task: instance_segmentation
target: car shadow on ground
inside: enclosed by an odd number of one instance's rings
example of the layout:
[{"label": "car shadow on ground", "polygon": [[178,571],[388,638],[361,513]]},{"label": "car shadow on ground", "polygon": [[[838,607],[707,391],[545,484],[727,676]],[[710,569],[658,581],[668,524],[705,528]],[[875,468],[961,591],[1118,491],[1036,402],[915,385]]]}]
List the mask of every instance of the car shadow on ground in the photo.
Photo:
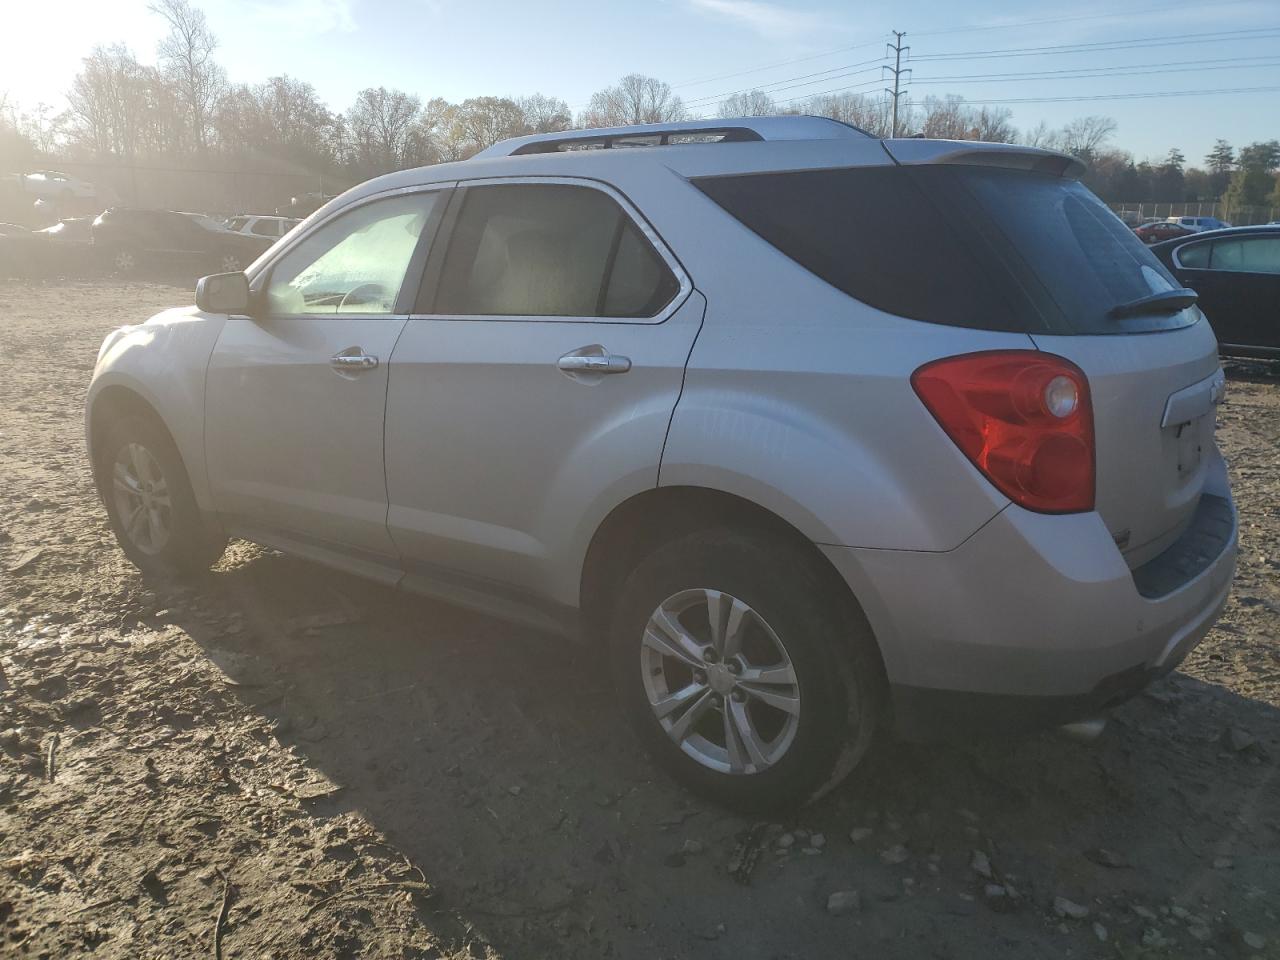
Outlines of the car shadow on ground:
[{"label": "car shadow on ground", "polygon": [[[1235,956],[1230,926],[1275,927],[1258,892],[1276,888],[1280,792],[1273,755],[1280,710],[1178,674],[1118,709],[1101,741],[1086,746],[1053,733],[956,745],[881,744],[851,780],[819,804],[768,827],[703,803],[670,782],[650,764],[618,717],[599,653],[471,613],[398,593],[295,559],[237,543],[175,619],[233,679],[246,708],[274,722],[277,733],[344,790],[316,807],[320,815],[357,811],[386,833],[439,891],[449,910],[506,956],[824,956],[835,942],[877,943],[879,956],[948,956],[998,941],[1035,956],[1080,955],[1101,949],[1092,923],[1102,923],[1112,941],[1140,944],[1152,924],[1140,910],[1167,917],[1171,904],[1214,913],[1213,943],[1222,955]],[[857,889],[863,904],[855,919],[827,915],[829,893]],[[1087,921],[1056,917],[1051,903],[1061,895],[1088,907]],[[974,850],[984,853],[990,870],[974,870]]]}]

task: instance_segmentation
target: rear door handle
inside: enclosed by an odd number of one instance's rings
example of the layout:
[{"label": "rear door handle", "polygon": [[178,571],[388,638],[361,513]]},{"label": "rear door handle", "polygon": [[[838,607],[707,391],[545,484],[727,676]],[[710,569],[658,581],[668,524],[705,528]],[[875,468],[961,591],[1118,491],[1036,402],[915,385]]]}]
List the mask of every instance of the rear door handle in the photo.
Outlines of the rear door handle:
[{"label": "rear door handle", "polygon": [[360,346],[348,348],[331,357],[330,364],[333,369],[343,374],[353,374],[373,369],[378,366],[380,360],[375,356],[366,354]]}]

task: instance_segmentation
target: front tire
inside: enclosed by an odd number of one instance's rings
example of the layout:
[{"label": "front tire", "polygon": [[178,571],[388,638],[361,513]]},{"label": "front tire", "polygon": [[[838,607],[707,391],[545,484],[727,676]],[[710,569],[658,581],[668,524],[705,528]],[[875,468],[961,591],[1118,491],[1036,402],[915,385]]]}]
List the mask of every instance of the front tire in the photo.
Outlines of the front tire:
[{"label": "front tire", "polygon": [[843,779],[869,749],[880,711],[883,681],[874,642],[861,620],[847,616],[814,558],[787,540],[726,530],[699,531],[666,543],[640,562],[623,585],[615,608],[610,639],[613,677],[631,725],[656,761],[681,783],[713,801],[747,812],[765,812],[812,802]]},{"label": "front tire", "polygon": [[110,424],[97,447],[96,475],[114,534],[127,557],[146,575],[166,578],[192,575],[208,569],[225,550],[225,538],[208,526],[195,500],[181,456],[166,430],[153,419],[141,416],[125,416]]}]

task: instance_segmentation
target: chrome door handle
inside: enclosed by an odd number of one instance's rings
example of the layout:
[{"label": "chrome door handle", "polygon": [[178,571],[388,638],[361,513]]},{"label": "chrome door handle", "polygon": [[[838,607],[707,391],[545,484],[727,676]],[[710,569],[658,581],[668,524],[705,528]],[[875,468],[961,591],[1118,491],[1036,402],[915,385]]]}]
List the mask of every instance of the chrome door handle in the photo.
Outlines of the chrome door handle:
[{"label": "chrome door handle", "polygon": [[377,367],[379,363],[378,357],[363,353],[362,348],[352,347],[338,353],[331,357],[330,364],[333,369],[343,373],[350,373],[373,369]]},{"label": "chrome door handle", "polygon": [[563,371],[577,373],[616,374],[628,372],[632,365],[629,357],[609,354],[586,354],[575,352],[561,357],[558,362],[558,368]]}]

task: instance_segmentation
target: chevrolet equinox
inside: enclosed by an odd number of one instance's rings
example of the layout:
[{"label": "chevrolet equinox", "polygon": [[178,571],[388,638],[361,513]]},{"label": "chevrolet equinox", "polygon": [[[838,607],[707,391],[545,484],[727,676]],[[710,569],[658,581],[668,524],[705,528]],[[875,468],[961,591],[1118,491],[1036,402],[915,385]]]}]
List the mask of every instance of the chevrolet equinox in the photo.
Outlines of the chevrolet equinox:
[{"label": "chevrolet equinox", "polygon": [[582,131],[508,139],[466,161],[394,172],[329,201],[243,272],[203,278],[191,305],[108,335],[88,390],[86,420],[93,473],[123,551],[146,574],[166,576],[208,568],[233,536],[542,629],[606,645],[620,708],[657,761],[688,786],[732,807],[763,809],[814,799],[854,769],[878,731],[913,738],[1023,729],[1095,718],[1175,667],[1210,628],[1231,589],[1237,520],[1213,428],[1224,385],[1214,335],[1189,292],[1079,180],[1081,163],[1063,154],[999,144],[878,138],[828,119],[785,116]]}]

